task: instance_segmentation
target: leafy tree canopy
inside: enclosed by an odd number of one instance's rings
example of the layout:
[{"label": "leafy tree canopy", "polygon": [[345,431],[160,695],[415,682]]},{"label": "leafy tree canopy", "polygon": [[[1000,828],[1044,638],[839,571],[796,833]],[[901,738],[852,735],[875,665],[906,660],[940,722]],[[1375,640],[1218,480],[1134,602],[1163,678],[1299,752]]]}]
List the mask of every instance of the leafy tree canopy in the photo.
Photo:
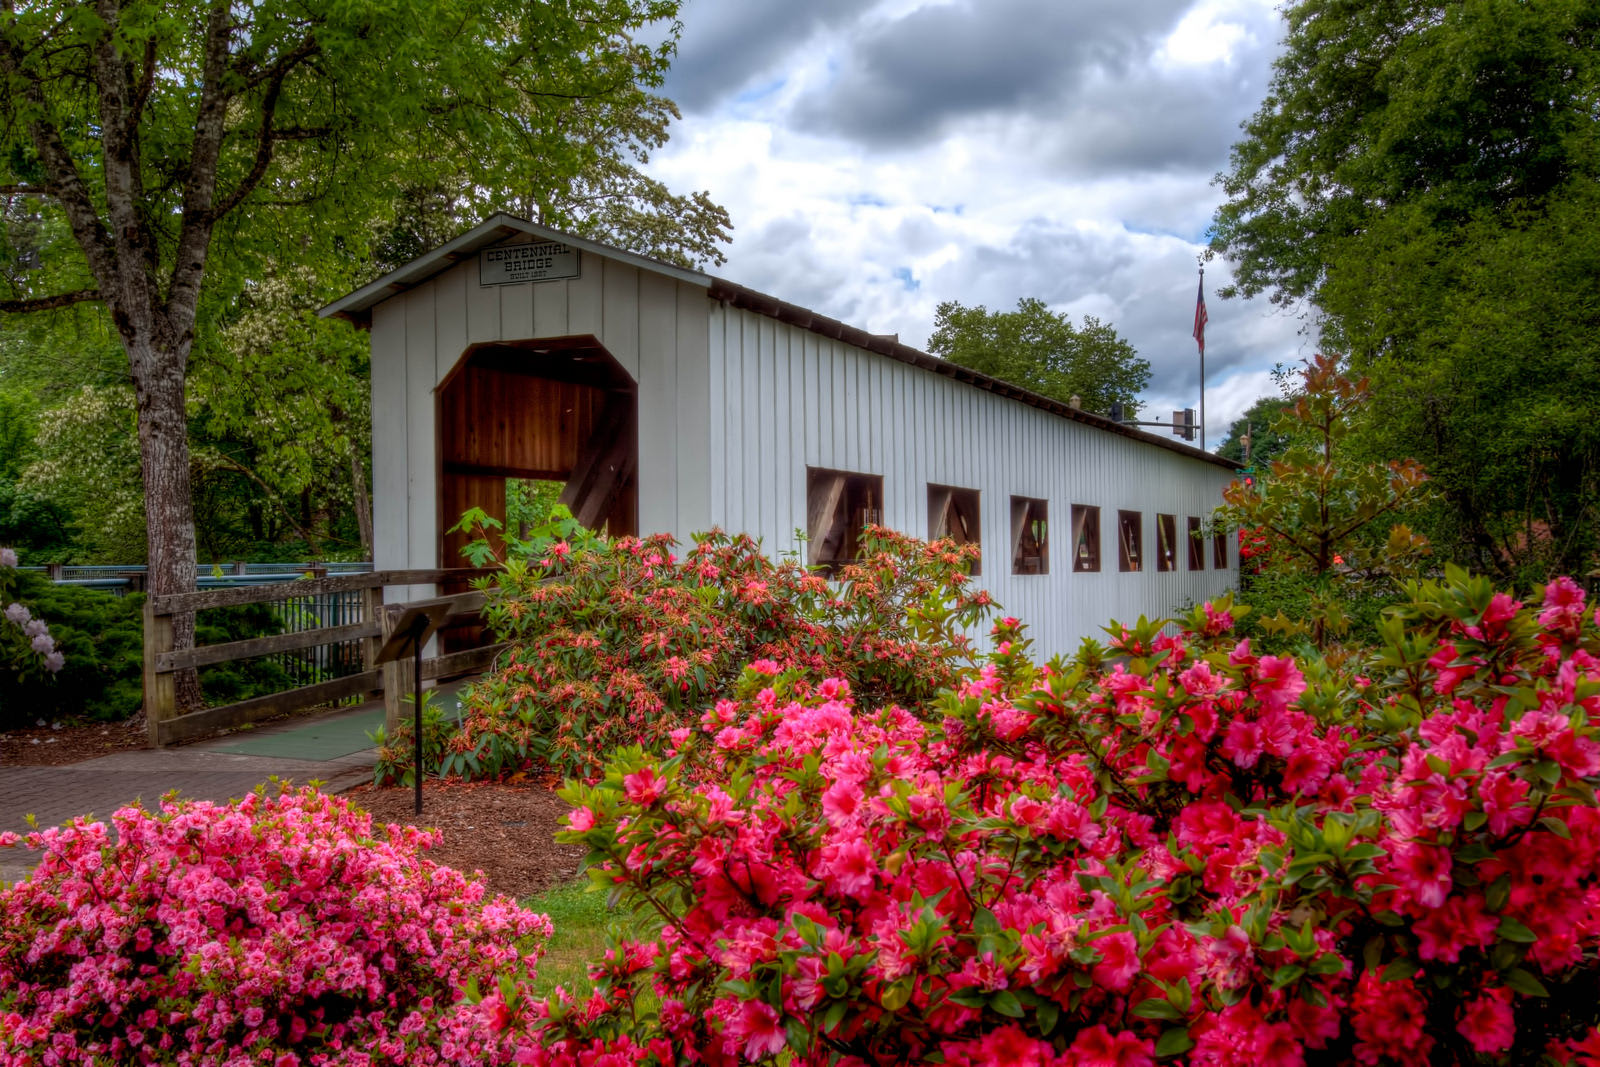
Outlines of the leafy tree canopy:
[{"label": "leafy tree canopy", "polygon": [[1069,316],[1052,312],[1041,299],[1019,299],[1016,311],[990,311],[983,306],[967,307],[953,300],[940,303],[936,310],[935,329],[927,344],[930,353],[1065,403],[1077,396],[1085,410],[1105,413],[1118,400],[1132,413],[1136,397],[1150,379],[1150,365],[1108,324],[1086,315],[1081,326],[1075,326]]},{"label": "leafy tree canopy", "polygon": [[1600,545],[1600,271],[1600,184],[1537,205],[1499,212],[1443,232],[1426,224],[1411,210],[1397,207],[1355,245],[1369,269],[1331,272],[1322,300],[1334,316],[1330,329],[1352,350],[1352,363],[1370,375],[1376,396],[1356,443],[1369,457],[1414,454],[1445,493],[1444,507],[1432,519],[1434,539],[1452,546],[1452,555],[1524,585],[1593,568]]},{"label": "leafy tree canopy", "polygon": [[[186,571],[187,467],[198,498],[232,480],[260,499],[248,507],[287,516],[290,498],[301,493],[301,520],[349,509],[365,458],[363,357],[350,356],[348,331],[305,322],[305,312],[501,208],[679,263],[719,262],[729,217],[703,193],[676,194],[638,169],[666,139],[676,106],[655,92],[674,49],[678,0],[584,0],[571,4],[470,3],[312,6],[261,0],[227,6],[124,0],[95,7],[59,2],[0,7],[0,309],[11,313],[0,326],[0,377],[29,387],[48,404],[79,405],[79,386],[133,384],[139,397],[140,454],[152,527],[180,535],[164,552]],[[200,454],[190,461],[183,436],[192,437]]]},{"label": "leafy tree canopy", "polygon": [[1600,548],[1600,307],[1593,280],[1600,275],[1600,121],[1600,8],[1587,0],[1462,0],[1458,2],[1302,0],[1286,8],[1288,34],[1266,99],[1234,147],[1230,170],[1218,178],[1228,198],[1216,215],[1212,248],[1234,262],[1237,295],[1267,294],[1277,303],[1307,300],[1322,314],[1323,343],[1347,352],[1353,371],[1370,377],[1374,398],[1350,445],[1373,460],[1411,454],[1426,466],[1442,498],[1424,521],[1446,555],[1513,580],[1533,581],[1592,568]]},{"label": "leafy tree canopy", "polygon": [[1234,261],[1237,293],[1269,293],[1279,301],[1316,296],[1341,242],[1358,235],[1396,204],[1412,204],[1434,225],[1463,224],[1482,212],[1540,199],[1595,171],[1600,140],[1594,109],[1600,50],[1600,9],[1586,0],[1549,0],[1533,5],[1510,0],[1379,0],[1301,0],[1284,8],[1288,31],[1266,98],[1232,151],[1230,169],[1218,177],[1227,199],[1216,215],[1212,248]]},{"label": "leafy tree canopy", "polygon": [[[638,180],[618,189],[613,177],[664,139],[673,106],[655,93],[675,47],[677,0],[576,0],[552,5],[496,0],[398,0],[385,4],[303,4],[295,0],[107,0],[95,6],[64,0],[0,4],[0,195],[27,198],[6,221],[0,259],[12,259],[0,312],[47,311],[86,301],[104,304],[128,361],[135,405],[151,591],[159,595],[192,590],[197,551],[186,382],[191,356],[222,328],[219,304],[277,265],[360,265],[406,189],[441,189],[472,216],[518,202],[537,205],[544,220],[561,226],[585,204],[615,229],[649,221],[651,211],[695,207],[713,227],[725,219],[707,201],[678,205],[660,188]],[[180,706],[198,706],[199,684],[189,672],[178,678]],[[174,621],[177,648],[192,640],[193,619]],[[641,43],[640,33],[663,27],[658,44]]]}]

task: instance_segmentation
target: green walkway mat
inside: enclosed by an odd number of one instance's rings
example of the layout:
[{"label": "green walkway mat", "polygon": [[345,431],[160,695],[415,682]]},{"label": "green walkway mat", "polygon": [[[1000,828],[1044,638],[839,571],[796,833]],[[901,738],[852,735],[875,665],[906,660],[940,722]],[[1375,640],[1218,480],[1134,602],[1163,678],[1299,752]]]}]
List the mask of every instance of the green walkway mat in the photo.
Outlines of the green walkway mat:
[{"label": "green walkway mat", "polygon": [[277,729],[257,735],[242,734],[228,744],[215,746],[215,751],[300,760],[329,760],[373,748],[373,742],[366,736],[384,723],[384,709],[380,706],[358,713],[311,720],[303,726]]}]

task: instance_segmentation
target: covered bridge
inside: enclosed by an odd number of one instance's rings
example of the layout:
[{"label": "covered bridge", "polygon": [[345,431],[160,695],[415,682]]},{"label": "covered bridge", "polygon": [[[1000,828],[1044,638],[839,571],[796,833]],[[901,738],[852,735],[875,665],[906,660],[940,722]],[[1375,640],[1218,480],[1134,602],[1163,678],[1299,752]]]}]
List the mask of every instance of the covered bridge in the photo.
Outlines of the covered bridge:
[{"label": "covered bridge", "polygon": [[1207,538],[1202,529],[1232,474],[1232,464],[1186,445],[1078,410],[736,284],[500,214],[322,310],[371,330],[375,566],[382,570],[458,565],[461,537],[444,532],[472,505],[505,518],[507,478],[556,480],[577,517],[612,534],[669,531],[681,537],[716,526],[759,536],[770,553],[804,550],[807,562],[831,567],[853,555],[856,530],[870,520],[922,537],[951,536],[981,545],[981,585],[1030,626],[1041,651],[1065,652],[1112,617],[1167,614],[1232,587],[1238,566],[1226,537]]}]

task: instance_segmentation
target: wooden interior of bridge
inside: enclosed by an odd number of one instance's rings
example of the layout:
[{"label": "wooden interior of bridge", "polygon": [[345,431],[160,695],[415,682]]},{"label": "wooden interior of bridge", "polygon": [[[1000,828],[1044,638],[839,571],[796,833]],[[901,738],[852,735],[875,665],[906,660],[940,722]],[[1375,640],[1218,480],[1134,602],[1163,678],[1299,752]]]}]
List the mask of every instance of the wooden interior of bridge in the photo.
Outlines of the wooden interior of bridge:
[{"label": "wooden interior of bridge", "polygon": [[[614,535],[637,534],[637,392],[635,382],[593,336],[583,336],[472,346],[437,389],[440,529],[448,532],[468,509],[476,507],[504,524],[507,518],[506,479],[516,478],[564,482],[560,500],[584,526]],[[461,551],[471,538],[463,533],[442,533],[439,566],[462,565]],[[463,634],[456,637],[476,641],[476,636]]]}]

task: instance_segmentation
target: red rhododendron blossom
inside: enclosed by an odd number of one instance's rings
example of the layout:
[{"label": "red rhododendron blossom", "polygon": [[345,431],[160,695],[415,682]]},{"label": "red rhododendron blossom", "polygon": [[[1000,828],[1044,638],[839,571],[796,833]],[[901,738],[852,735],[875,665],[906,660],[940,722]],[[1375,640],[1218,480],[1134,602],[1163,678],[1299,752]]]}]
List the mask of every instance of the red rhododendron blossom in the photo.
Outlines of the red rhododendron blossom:
[{"label": "red rhododendron blossom", "polygon": [[1425,1058],[1434,1041],[1424,1033],[1425,1009],[1423,998],[1412,983],[1403,981],[1384,982],[1376,973],[1368,971],[1360,978],[1352,1003],[1354,1033],[1358,1040],[1355,1051],[1357,1061],[1370,1065],[1391,1058],[1414,1062]]},{"label": "red rhododendron blossom", "polygon": [[1442,905],[1452,886],[1451,873],[1452,864],[1450,852],[1443,847],[1405,841],[1395,846],[1391,855],[1390,874],[1416,909],[1434,909]]},{"label": "red rhododendron blossom", "polygon": [[873,887],[876,868],[872,847],[862,838],[853,838],[829,844],[822,851],[819,867],[825,884],[830,890],[846,897],[864,898]]},{"label": "red rhododendron blossom", "polygon": [[646,768],[624,778],[624,788],[629,801],[646,806],[655,802],[661,795],[663,785],[662,781],[653,768]]},{"label": "red rhododendron blossom", "polygon": [[1070,1061],[1076,1067],[1155,1067],[1154,1042],[1135,1033],[1123,1030],[1113,1034],[1103,1025],[1096,1025],[1079,1032],[1069,1051]]},{"label": "red rhododendron blossom", "polygon": [[1462,1008],[1458,1029],[1477,1052],[1491,1055],[1504,1052],[1513,1044],[1516,1028],[1511,1005],[1512,993],[1502,986],[1487,990]]},{"label": "red rhododendron blossom", "polygon": [[743,1001],[726,1027],[726,1046],[731,1053],[736,1051],[751,1062],[776,1054],[784,1048],[786,1040],[784,1030],[777,1013],[771,1006],[759,1001]]},{"label": "red rhododendron blossom", "polygon": [[1542,612],[1538,616],[1539,625],[1565,639],[1576,638],[1581,631],[1586,595],[1582,587],[1571,579],[1563,576],[1557,578],[1545,587]]},{"label": "red rhododendron blossom", "polygon": [[1109,990],[1120,993],[1128,990],[1141,965],[1137,941],[1133,934],[1123,931],[1101,937],[1091,942],[1101,955],[1101,961],[1092,969],[1091,976],[1095,982]]}]

